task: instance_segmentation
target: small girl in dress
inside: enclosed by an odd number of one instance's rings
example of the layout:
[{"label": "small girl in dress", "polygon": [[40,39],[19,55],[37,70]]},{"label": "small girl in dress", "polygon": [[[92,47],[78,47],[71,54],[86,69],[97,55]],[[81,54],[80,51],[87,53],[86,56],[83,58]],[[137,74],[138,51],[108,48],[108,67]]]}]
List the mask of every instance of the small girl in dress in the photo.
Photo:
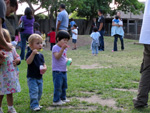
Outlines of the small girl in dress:
[{"label": "small girl in dress", "polygon": [[[8,113],[17,113],[14,107],[13,106],[13,93],[20,92],[21,90],[19,80],[19,71],[17,67],[18,64],[20,64],[20,57],[17,53],[15,49],[15,46],[14,48],[13,46],[12,51],[8,52],[4,50],[3,51],[1,47],[0,50],[1,52],[2,50],[4,54],[5,52],[5,62],[2,63],[4,64],[0,64],[0,113],[3,113],[3,111],[1,107],[2,105],[3,96],[6,95],[7,95],[8,111]],[[9,44],[11,41],[9,32],[5,29],[3,29],[3,34],[5,38],[5,39]]]}]

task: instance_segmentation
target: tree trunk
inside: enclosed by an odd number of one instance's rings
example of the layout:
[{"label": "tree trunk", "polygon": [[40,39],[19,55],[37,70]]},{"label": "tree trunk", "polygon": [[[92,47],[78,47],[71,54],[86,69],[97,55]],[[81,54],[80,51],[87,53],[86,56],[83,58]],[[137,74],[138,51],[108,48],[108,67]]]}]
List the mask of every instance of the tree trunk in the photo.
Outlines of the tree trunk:
[{"label": "tree trunk", "polygon": [[91,18],[88,22],[87,20],[88,23],[86,28],[85,35],[89,35],[91,30],[93,20]]}]

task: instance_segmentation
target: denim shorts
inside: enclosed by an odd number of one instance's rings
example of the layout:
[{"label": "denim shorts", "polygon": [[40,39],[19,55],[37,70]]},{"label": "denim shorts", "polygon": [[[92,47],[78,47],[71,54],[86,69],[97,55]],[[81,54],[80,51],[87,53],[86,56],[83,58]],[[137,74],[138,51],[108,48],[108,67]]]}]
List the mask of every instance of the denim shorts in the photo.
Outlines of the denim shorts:
[{"label": "denim shorts", "polygon": [[77,43],[77,39],[72,39],[72,43]]}]

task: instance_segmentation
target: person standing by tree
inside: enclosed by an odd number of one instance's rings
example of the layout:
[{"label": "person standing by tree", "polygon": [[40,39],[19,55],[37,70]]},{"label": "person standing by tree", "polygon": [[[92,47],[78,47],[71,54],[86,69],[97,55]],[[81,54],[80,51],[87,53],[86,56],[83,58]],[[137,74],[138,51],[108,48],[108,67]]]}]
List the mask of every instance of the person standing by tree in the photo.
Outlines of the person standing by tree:
[{"label": "person standing by tree", "polygon": [[59,7],[60,12],[58,16],[57,17],[56,28],[56,32],[60,31],[58,30],[63,30],[67,31],[68,29],[69,21],[69,17],[67,11],[65,9],[65,5],[63,4],[62,3]]},{"label": "person standing by tree", "polygon": [[97,23],[98,30],[100,34],[99,43],[100,41],[99,51],[104,51],[104,36],[103,38],[105,27],[105,19],[103,15],[103,11],[100,9],[98,12],[99,17],[98,20],[98,25]]},{"label": "person standing by tree", "polygon": [[[5,16],[9,16],[11,13],[16,11],[18,7],[18,5],[17,0],[7,0],[3,1],[5,0],[0,0],[0,9],[1,7],[0,14],[0,44],[1,48],[5,49],[6,51],[10,51],[12,48],[12,46],[9,42],[8,44],[4,38],[2,31],[2,27],[5,27],[5,23],[4,25],[5,20]],[[0,52],[0,63],[1,63],[5,60],[4,53],[2,52]]]}]

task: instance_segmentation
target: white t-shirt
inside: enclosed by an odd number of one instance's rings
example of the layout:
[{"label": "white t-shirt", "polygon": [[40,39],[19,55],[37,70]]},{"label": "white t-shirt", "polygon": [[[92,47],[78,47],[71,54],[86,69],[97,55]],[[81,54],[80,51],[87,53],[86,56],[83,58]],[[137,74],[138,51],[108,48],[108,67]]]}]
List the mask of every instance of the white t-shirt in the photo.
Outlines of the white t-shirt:
[{"label": "white t-shirt", "polygon": [[99,41],[99,37],[101,36],[99,32],[93,32],[90,36],[93,40],[94,41],[96,42],[94,43],[98,43]]},{"label": "white t-shirt", "polygon": [[[72,39],[77,39],[78,38],[78,30],[77,29],[73,29],[72,32],[74,32],[74,33],[72,33],[73,35],[72,35]],[[75,34],[76,33],[76,34]]]}]

